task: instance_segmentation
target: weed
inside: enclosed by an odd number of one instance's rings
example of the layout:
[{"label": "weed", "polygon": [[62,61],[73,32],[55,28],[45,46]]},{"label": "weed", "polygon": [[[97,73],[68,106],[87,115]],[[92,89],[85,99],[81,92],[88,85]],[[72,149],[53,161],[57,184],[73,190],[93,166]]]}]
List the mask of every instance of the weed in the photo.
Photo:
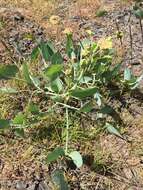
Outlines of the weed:
[{"label": "weed", "polygon": [[[85,39],[76,43],[74,41],[72,37],[72,33],[68,31],[65,52],[63,55],[53,47],[52,43],[41,41],[33,51],[31,57],[31,61],[26,61],[20,66],[16,65],[0,66],[0,80],[11,80],[17,84],[14,88],[6,86],[0,88],[0,92],[3,94],[9,94],[14,97],[28,97],[28,101],[26,105],[23,105],[23,109],[18,112],[17,113],[12,120],[4,119],[3,114],[0,120],[0,126],[1,130],[12,128],[16,135],[24,137],[24,132],[29,128],[43,124],[46,125],[46,119],[50,113],[56,113],[63,114],[66,120],[65,124],[66,128],[65,133],[65,148],[58,147],[47,156],[47,162],[49,163],[56,160],[61,157],[72,160],[77,167],[81,167],[83,163],[80,153],[76,151],[69,151],[70,116],[74,113],[81,115],[85,118],[89,118],[101,126],[103,130],[105,130],[119,137],[124,139],[117,128],[116,129],[117,120],[114,109],[108,105],[108,100],[114,93],[113,86],[116,86],[120,94],[124,92],[124,90],[130,90],[137,87],[142,77],[137,78],[133,76],[130,69],[126,68],[123,74],[120,69],[121,64],[113,65],[112,63],[112,59],[114,55],[111,38],[105,39],[96,44],[92,38],[92,33],[89,39]],[[37,68],[38,68],[37,72],[33,72],[31,64],[37,62],[38,64]],[[89,113],[94,113],[96,111],[94,118],[91,117]],[[61,134],[57,130],[57,133],[61,139]],[[20,88],[21,84],[23,84],[24,88]],[[109,115],[112,119],[107,117]]]},{"label": "weed", "polygon": [[5,24],[3,20],[0,20],[0,30],[2,30],[5,26]]}]

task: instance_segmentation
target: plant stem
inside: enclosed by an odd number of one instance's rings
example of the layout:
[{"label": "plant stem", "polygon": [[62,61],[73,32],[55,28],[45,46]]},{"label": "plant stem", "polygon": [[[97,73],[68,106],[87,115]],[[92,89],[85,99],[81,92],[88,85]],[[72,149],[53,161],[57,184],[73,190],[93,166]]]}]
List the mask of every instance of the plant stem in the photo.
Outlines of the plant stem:
[{"label": "plant stem", "polygon": [[143,20],[139,19],[140,26],[141,30],[142,40],[143,43],[143,30],[142,21]]},{"label": "plant stem", "polygon": [[133,43],[132,30],[131,25],[129,25],[129,31],[130,39],[130,43],[131,57],[131,61],[133,58],[133,53],[132,55],[133,51]]},{"label": "plant stem", "polygon": [[60,105],[65,107],[65,108],[74,110],[79,111],[79,108],[74,107],[64,103],[58,102],[55,104]]},{"label": "plant stem", "polygon": [[[117,31],[119,35],[120,35],[121,32],[120,29],[118,22],[116,22]],[[122,38],[123,37],[119,36],[119,38],[121,46],[123,45]]]},{"label": "plant stem", "polygon": [[77,81],[71,89],[72,90],[76,89],[76,88],[79,83],[79,82],[81,79],[84,73],[84,70],[82,70],[77,80]]},{"label": "plant stem", "polygon": [[69,133],[69,116],[68,109],[66,106],[66,139],[65,152],[66,156],[68,153],[68,147]]}]

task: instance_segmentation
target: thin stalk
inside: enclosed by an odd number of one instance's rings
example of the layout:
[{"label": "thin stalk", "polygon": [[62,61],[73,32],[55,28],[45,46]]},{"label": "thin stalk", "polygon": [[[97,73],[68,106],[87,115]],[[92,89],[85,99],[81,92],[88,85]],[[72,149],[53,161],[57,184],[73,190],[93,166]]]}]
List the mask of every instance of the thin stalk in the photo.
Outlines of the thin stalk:
[{"label": "thin stalk", "polygon": [[139,19],[140,29],[141,29],[142,41],[143,43],[143,28],[142,21],[143,20]]},{"label": "thin stalk", "polygon": [[69,6],[71,6],[69,4],[69,0],[66,0],[66,4],[68,5],[67,7],[68,11],[67,9],[68,15],[69,19],[70,17],[70,10]]},{"label": "thin stalk", "polygon": [[121,33],[120,28],[118,22],[116,22],[116,26],[119,37],[118,37],[120,41],[121,47],[123,45],[122,36],[120,36]]},{"label": "thin stalk", "polygon": [[74,107],[64,103],[58,102],[55,104],[60,105],[68,109],[70,109],[74,110],[79,111],[79,108]]},{"label": "thin stalk", "polygon": [[130,43],[131,57],[131,61],[133,57],[132,51],[133,53],[133,43],[132,30],[131,25],[129,25],[129,31],[130,39]]},{"label": "thin stalk", "polygon": [[77,85],[78,85],[80,80],[81,80],[82,76],[83,76],[84,70],[82,70],[77,80],[77,81],[71,89],[72,90],[76,89]]},{"label": "thin stalk", "polygon": [[69,134],[69,116],[68,109],[66,106],[66,141],[65,150],[65,154],[68,154],[68,148]]}]

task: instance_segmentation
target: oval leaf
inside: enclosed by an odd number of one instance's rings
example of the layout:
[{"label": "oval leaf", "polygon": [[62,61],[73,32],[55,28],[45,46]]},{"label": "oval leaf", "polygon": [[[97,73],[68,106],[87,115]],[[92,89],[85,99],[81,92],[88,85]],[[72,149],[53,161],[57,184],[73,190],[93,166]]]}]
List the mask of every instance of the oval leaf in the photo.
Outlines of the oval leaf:
[{"label": "oval leaf", "polygon": [[29,75],[30,78],[34,86],[39,89],[40,87],[40,80],[38,78],[31,75]]},{"label": "oval leaf", "polygon": [[52,56],[54,53],[54,49],[52,44],[50,43],[52,42],[47,42],[41,41],[40,45],[39,46],[40,50],[41,48],[42,55],[45,61],[50,61]]},{"label": "oval leaf", "polygon": [[53,80],[57,78],[60,74],[62,72],[63,66],[60,64],[55,64],[53,65],[52,65],[45,69],[44,73],[46,77],[47,76],[50,80]]},{"label": "oval leaf", "polygon": [[14,132],[16,136],[24,138],[24,129],[19,128],[15,128],[17,129],[14,129]]},{"label": "oval leaf", "polygon": [[69,190],[69,188],[67,182],[65,180],[63,171],[59,170],[57,170],[53,172],[51,178],[52,176],[52,180],[56,186],[56,188],[57,186],[59,190]]},{"label": "oval leaf", "polygon": [[93,88],[82,89],[78,89],[72,90],[70,94],[72,94],[70,95],[76,98],[83,99],[87,97],[93,96],[97,91],[97,88],[93,87]]},{"label": "oval leaf", "polygon": [[8,120],[0,119],[0,129],[3,129],[11,127],[10,126],[10,121]]},{"label": "oval leaf", "polygon": [[130,69],[129,68],[125,68],[124,73],[124,80],[128,81],[131,80],[132,74]]},{"label": "oval leaf", "polygon": [[100,113],[105,114],[112,115],[114,113],[114,109],[110,106],[108,105],[106,105],[100,109]]},{"label": "oval leaf", "polygon": [[15,77],[15,76],[18,71],[18,69],[16,65],[3,65],[1,66],[0,67],[0,80],[3,79],[7,80],[13,77]]},{"label": "oval leaf", "polygon": [[66,52],[69,58],[71,58],[72,53],[74,49],[73,41],[72,37],[72,33],[68,33],[70,34],[67,34],[67,38],[66,47]]},{"label": "oval leaf", "polygon": [[36,104],[32,103],[31,102],[28,106],[28,111],[34,115],[41,113],[40,112],[39,108]]},{"label": "oval leaf", "polygon": [[137,18],[142,19],[143,19],[143,10],[139,8],[136,10],[134,10],[134,14]]},{"label": "oval leaf", "polygon": [[13,120],[13,124],[19,125],[23,125],[24,124],[26,120],[24,114],[22,113],[18,113]]},{"label": "oval leaf", "polygon": [[64,156],[65,154],[64,150],[62,149],[64,148],[59,148],[61,147],[55,149],[55,150],[48,154],[47,159],[46,159],[48,163],[50,163],[57,160],[60,156]]},{"label": "oval leaf", "polygon": [[27,83],[27,84],[31,85],[32,83],[31,78],[30,80],[30,75],[28,66],[25,62],[25,64],[23,64],[22,68],[23,76]]},{"label": "oval leaf", "polygon": [[63,59],[60,53],[61,52],[56,52],[56,53],[52,55],[51,59],[51,63],[54,64],[62,64],[63,63]]},{"label": "oval leaf", "polygon": [[105,128],[106,128],[108,132],[121,138],[123,138],[121,134],[119,132],[114,126],[109,123],[106,123]]},{"label": "oval leaf", "polygon": [[73,160],[73,161],[75,165],[79,168],[83,165],[83,161],[82,157],[80,153],[76,151],[71,152],[68,156]]},{"label": "oval leaf", "polygon": [[86,103],[81,107],[80,112],[88,113],[89,112],[93,109],[93,105],[92,102],[87,102],[89,103]]},{"label": "oval leaf", "polygon": [[102,97],[100,93],[96,92],[98,93],[95,93],[94,97],[96,101],[98,106],[100,107],[102,103],[101,98]]},{"label": "oval leaf", "polygon": [[39,51],[39,46],[38,46],[34,48],[31,54],[31,58],[32,60],[36,60],[37,59],[40,52]]},{"label": "oval leaf", "polygon": [[61,90],[62,92],[63,86],[63,84],[61,80],[59,79],[61,78],[57,78],[57,79],[51,82],[50,90],[54,92],[59,93]]}]

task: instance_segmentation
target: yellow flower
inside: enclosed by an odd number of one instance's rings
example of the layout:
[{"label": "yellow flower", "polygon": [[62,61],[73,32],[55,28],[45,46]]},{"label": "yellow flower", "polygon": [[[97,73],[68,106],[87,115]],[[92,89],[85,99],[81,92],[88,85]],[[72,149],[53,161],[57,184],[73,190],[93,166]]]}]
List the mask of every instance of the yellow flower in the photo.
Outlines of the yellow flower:
[{"label": "yellow flower", "polygon": [[61,18],[59,16],[53,15],[52,15],[49,20],[51,24],[56,25],[60,23]]},{"label": "yellow flower", "polygon": [[65,34],[72,34],[73,31],[72,30],[70,27],[66,27],[68,28],[64,28],[66,29],[62,32]]},{"label": "yellow flower", "polygon": [[86,33],[91,36],[91,35],[95,34],[90,30],[86,30]]},{"label": "yellow flower", "polygon": [[107,37],[109,38],[101,38],[98,42],[98,46],[99,44],[100,49],[111,49],[113,47],[112,42],[112,41],[111,37]]}]

